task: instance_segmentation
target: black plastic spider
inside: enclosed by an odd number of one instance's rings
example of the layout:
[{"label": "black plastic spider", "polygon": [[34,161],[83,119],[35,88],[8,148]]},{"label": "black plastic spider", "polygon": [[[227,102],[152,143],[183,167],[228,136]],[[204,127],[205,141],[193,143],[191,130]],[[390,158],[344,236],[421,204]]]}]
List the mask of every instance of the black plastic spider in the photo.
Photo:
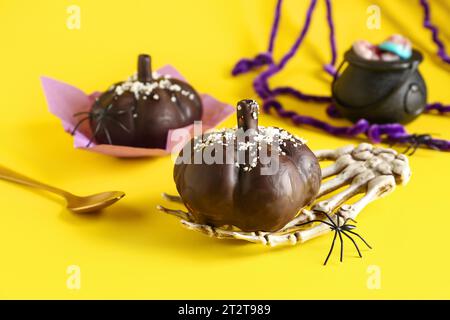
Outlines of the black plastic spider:
[{"label": "black plastic spider", "polygon": [[99,132],[103,130],[107,139],[109,144],[113,144],[108,128],[104,125],[106,119],[111,120],[117,123],[122,129],[128,133],[130,133],[130,129],[129,129],[119,120],[116,117],[124,114],[130,111],[124,109],[116,110],[112,110],[114,104],[110,104],[105,108],[93,108],[93,111],[75,113],[73,116],[76,117],[82,115],[88,115],[79,121],[74,128],[71,133],[73,136],[77,130],[83,122],[87,120],[94,121],[96,125],[95,129],[86,147],[90,146]]},{"label": "black plastic spider", "polygon": [[[435,150],[439,150],[440,149],[436,146],[434,144],[432,136],[429,134],[412,134],[401,140],[402,143],[407,144],[407,148],[402,152],[407,155],[411,156],[415,153],[420,146],[426,146],[430,148]],[[395,141],[390,144],[391,147],[395,145],[400,141]],[[409,151],[412,150],[411,152]]]},{"label": "black plastic spider", "polygon": [[337,223],[332,219],[330,215],[325,212],[315,210],[315,213],[320,213],[325,215],[329,221],[315,219],[301,224],[298,226],[306,225],[311,223],[318,222],[323,223],[329,226],[332,231],[334,231],[334,237],[329,251],[323,265],[326,265],[333,251],[335,243],[337,236],[339,236],[340,244],[340,262],[344,261],[343,260],[343,248],[344,248],[342,235],[343,235],[352,241],[358,253],[359,257],[363,258],[360,250],[356,242],[350,234],[354,235],[361,239],[368,248],[371,249],[373,248],[366,242],[364,238],[357,233],[351,230],[356,229],[356,226],[352,224],[347,224],[348,220],[356,223],[356,221],[350,218],[345,219],[343,225],[340,224],[340,220],[343,219],[340,215],[337,215]]}]

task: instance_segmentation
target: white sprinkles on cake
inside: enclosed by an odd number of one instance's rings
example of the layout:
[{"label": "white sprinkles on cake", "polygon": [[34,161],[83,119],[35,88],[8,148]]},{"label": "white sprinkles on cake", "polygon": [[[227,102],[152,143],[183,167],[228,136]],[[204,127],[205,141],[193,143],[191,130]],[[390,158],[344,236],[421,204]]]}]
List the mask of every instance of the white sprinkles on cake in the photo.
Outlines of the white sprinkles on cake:
[{"label": "white sprinkles on cake", "polygon": [[279,154],[286,155],[281,146],[285,147],[288,140],[295,147],[306,144],[306,140],[292,134],[281,128],[258,126],[258,132],[251,136],[253,141],[237,141],[236,128],[226,128],[217,130],[207,135],[199,137],[198,136],[194,137],[195,144],[193,148],[195,152],[199,152],[208,147],[223,146],[234,146],[237,142],[237,151],[249,151],[250,157],[250,164],[241,164],[237,162],[233,163],[237,167],[242,167],[244,171],[248,172],[258,164],[259,157],[257,150],[262,150],[262,146],[266,145],[276,146]]},{"label": "white sprinkles on cake", "polygon": [[[114,91],[117,96],[121,95],[125,92],[132,92],[137,100],[142,96],[144,100],[145,99],[150,96],[155,100],[159,100],[159,95],[155,93],[152,95],[153,91],[156,89],[162,89],[167,90],[174,93],[179,93],[183,96],[187,97],[191,100],[195,99],[194,93],[188,90],[182,89],[180,85],[172,83],[170,80],[171,76],[169,75],[161,75],[153,71],[152,75],[154,80],[150,82],[142,82],[137,79],[137,74],[135,74],[130,77],[125,81],[119,84],[114,85],[110,87],[109,91]],[[172,96],[171,101],[176,102],[175,96]]]}]

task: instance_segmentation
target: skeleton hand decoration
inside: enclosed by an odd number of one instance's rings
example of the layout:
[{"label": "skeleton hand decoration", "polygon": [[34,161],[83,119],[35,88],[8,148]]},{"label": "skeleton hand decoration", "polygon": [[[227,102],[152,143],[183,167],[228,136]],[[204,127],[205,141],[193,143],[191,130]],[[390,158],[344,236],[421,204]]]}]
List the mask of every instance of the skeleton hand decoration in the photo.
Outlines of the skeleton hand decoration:
[{"label": "skeleton hand decoration", "polygon": [[[366,241],[354,231],[355,226],[346,222],[354,221],[360,212],[371,202],[392,192],[397,184],[406,184],[409,180],[411,173],[408,160],[406,156],[388,148],[375,147],[370,144],[363,143],[356,147],[351,145],[333,150],[320,150],[314,152],[319,161],[334,161],[331,165],[322,169],[322,182],[319,193],[318,198],[322,198],[332,192],[346,186],[342,191],[328,198],[318,201],[312,205],[310,209],[304,208],[297,217],[276,232],[245,232],[233,226],[228,226],[219,228],[196,223],[191,213],[181,210],[172,210],[158,205],[158,209],[164,212],[178,217],[183,225],[189,229],[201,232],[213,237],[224,239],[239,239],[271,246],[301,243],[331,231],[335,231],[334,238],[329,252],[324,264],[326,264],[333,250],[335,241],[338,235],[341,244],[340,261],[343,257],[343,235],[352,241],[360,257],[361,253],[355,241],[351,236],[356,236],[370,248]],[[360,193],[365,193],[361,199],[351,205],[343,203]],[[182,203],[181,197],[162,195],[168,200]]]}]

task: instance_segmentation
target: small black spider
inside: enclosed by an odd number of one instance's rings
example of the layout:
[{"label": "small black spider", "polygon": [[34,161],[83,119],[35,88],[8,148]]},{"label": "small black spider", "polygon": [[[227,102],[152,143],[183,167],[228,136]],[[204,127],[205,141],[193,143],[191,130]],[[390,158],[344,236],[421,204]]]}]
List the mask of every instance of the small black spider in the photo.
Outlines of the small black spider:
[{"label": "small black spider", "polygon": [[70,134],[74,135],[77,130],[84,121],[89,120],[96,122],[96,126],[92,136],[89,141],[86,147],[90,146],[99,132],[103,130],[105,134],[109,144],[113,144],[108,128],[104,124],[105,120],[108,119],[113,121],[117,123],[122,129],[128,133],[131,131],[119,120],[116,117],[124,114],[130,111],[125,109],[117,110],[112,110],[114,104],[109,104],[106,108],[96,109],[92,111],[75,113],[73,116],[76,117],[82,115],[86,115],[86,117],[80,120],[76,125]]},{"label": "small black spider", "polygon": [[356,236],[363,241],[366,246],[370,249],[372,248],[364,239],[364,238],[357,233],[351,230],[356,229],[356,226],[352,224],[347,224],[348,220],[356,223],[356,221],[350,218],[345,219],[344,223],[341,226],[340,222],[341,216],[337,215],[337,223],[332,219],[330,215],[325,212],[316,210],[315,213],[320,213],[325,215],[329,221],[315,219],[301,224],[298,226],[306,225],[311,223],[318,222],[323,223],[329,226],[332,231],[334,231],[334,237],[332,242],[331,247],[325,260],[323,265],[326,265],[333,251],[335,243],[337,236],[339,236],[340,244],[340,262],[344,261],[343,260],[343,249],[344,247],[342,234],[346,237],[351,240],[357,251],[360,258],[362,258],[362,255],[358,246],[356,242],[350,234]]},{"label": "small black spider", "polygon": [[[414,155],[417,150],[420,146],[426,146],[430,148],[435,150],[439,150],[439,148],[433,144],[433,139],[431,135],[429,134],[412,134],[401,140],[402,143],[407,144],[407,148],[402,152],[410,156]],[[397,141],[393,141],[390,146],[392,147],[392,146],[396,145]]]}]

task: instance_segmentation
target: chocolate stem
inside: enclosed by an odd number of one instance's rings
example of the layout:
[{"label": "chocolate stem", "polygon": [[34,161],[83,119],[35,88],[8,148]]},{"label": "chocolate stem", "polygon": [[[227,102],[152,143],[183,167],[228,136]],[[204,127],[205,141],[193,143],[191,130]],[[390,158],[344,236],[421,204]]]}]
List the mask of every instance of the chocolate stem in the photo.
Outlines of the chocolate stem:
[{"label": "chocolate stem", "polygon": [[238,128],[246,131],[252,129],[258,132],[258,125],[259,107],[258,103],[254,100],[249,99],[245,99],[238,102],[237,107],[237,118]]},{"label": "chocolate stem", "polygon": [[146,54],[140,54],[138,58],[138,80],[141,82],[151,82],[152,80],[151,60],[150,56]]}]

